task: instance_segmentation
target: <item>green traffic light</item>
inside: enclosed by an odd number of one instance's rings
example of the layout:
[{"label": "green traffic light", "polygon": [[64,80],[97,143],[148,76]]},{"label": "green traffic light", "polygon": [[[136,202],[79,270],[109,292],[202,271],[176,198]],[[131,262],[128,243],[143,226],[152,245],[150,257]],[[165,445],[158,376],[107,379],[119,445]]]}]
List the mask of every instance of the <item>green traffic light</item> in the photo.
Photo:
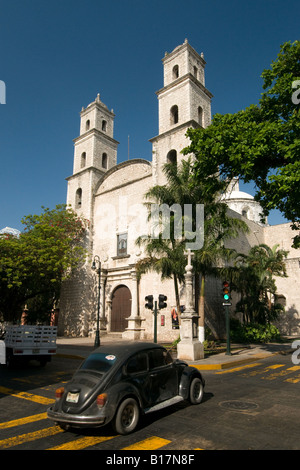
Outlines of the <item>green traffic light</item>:
[{"label": "green traffic light", "polygon": [[226,302],[227,301],[230,299],[230,286],[228,281],[224,281],[223,284],[223,298]]}]

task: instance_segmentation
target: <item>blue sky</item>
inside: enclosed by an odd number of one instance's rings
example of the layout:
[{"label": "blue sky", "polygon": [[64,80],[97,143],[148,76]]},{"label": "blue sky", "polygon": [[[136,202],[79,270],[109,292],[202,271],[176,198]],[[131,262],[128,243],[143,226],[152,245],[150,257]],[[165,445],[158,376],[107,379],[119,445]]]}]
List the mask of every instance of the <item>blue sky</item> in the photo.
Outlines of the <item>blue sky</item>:
[{"label": "blue sky", "polygon": [[[72,174],[73,160],[73,139],[79,135],[79,113],[82,107],[86,107],[100,92],[101,100],[116,113],[114,138],[120,142],[118,149],[118,163],[127,159],[129,134],[130,138],[130,157],[151,159],[151,145],[148,140],[158,134],[158,104],[155,92],[163,86],[162,59],[166,50],[170,52],[187,38],[189,42],[199,53],[203,51],[206,62],[206,86],[213,94],[212,113],[232,113],[258,102],[262,88],[261,72],[275,60],[282,42],[299,40],[299,2],[292,0],[281,1],[275,0],[105,0],[0,0],[0,79],[6,83],[6,104],[0,104],[0,188],[1,194],[0,229],[7,226],[22,229],[21,219],[25,215],[42,212],[41,206],[53,208],[66,200],[67,185],[65,178]],[[285,222],[277,212],[268,219],[271,224]]]}]

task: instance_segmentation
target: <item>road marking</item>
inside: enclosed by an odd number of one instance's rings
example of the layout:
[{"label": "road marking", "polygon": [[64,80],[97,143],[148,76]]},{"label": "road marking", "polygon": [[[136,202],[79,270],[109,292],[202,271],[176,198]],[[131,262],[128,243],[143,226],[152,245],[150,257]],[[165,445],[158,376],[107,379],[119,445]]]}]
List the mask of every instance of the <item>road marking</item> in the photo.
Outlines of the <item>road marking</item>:
[{"label": "road marking", "polygon": [[223,374],[235,372],[249,368],[250,368],[261,365],[260,363],[251,363],[253,364],[248,364],[243,366],[230,369],[225,370],[218,372],[215,373],[217,374]]},{"label": "road marking", "polygon": [[[52,436],[63,432],[65,431],[58,426],[53,426],[51,427],[1,440],[0,441],[0,449],[4,449],[17,446],[25,443]],[[87,436],[62,444],[46,449],[47,450],[81,450],[118,437],[118,435],[112,436]],[[154,450],[163,447],[172,441],[154,436],[121,449],[122,450]],[[47,412],[35,415],[29,416],[21,419],[9,421],[4,423],[0,423],[0,429],[2,429],[24,424],[33,422],[47,418]],[[196,448],[193,450],[205,450],[201,448]]]},{"label": "road marking", "polygon": [[17,436],[9,438],[2,440],[0,440],[0,448],[3,449],[15,446],[29,442],[39,439],[55,435],[56,434],[63,432],[63,430],[57,426],[53,426],[53,427],[46,428],[38,431]]},{"label": "road marking", "polygon": [[253,376],[257,375],[262,374],[271,370],[278,369],[276,368],[284,367],[284,364],[274,364],[276,365],[272,365],[265,368],[263,370],[251,371],[249,373],[245,374],[242,375],[246,376]]},{"label": "road marking", "polygon": [[[252,376],[261,375],[285,366],[285,364],[275,364],[267,367],[262,370],[250,371],[246,372],[241,375],[245,377]],[[261,379],[266,380],[273,380],[279,377],[283,377],[291,373],[300,369],[300,366],[294,366],[276,373],[270,374],[267,376],[261,377]],[[241,371],[247,368],[250,368],[261,365],[260,363],[256,363],[243,366],[225,370],[215,373],[217,374],[222,374]],[[284,381],[291,383],[296,383],[300,382],[300,375],[295,378],[290,378]]]},{"label": "road marking", "polygon": [[90,436],[86,436],[64,444],[62,444],[45,450],[78,450],[93,446],[99,443],[115,438],[117,436],[102,436],[96,437]]},{"label": "road marking", "polygon": [[39,420],[45,419],[47,418],[47,414],[46,412],[44,413],[38,414],[30,416],[23,418],[18,419],[6,422],[0,423],[0,429],[6,429],[12,427],[23,425],[29,423],[35,422]]},{"label": "road marking", "polygon": [[300,366],[294,366],[292,367],[287,369],[279,372],[277,373],[270,374],[269,376],[261,377],[262,379],[267,380],[273,380],[279,377],[282,377],[291,373],[292,372],[299,370],[300,370]]},{"label": "road marking", "polygon": [[40,379],[29,377],[25,378],[21,378],[15,377],[17,378],[12,378],[12,380],[19,382],[32,384],[33,383],[40,383]]},{"label": "road marking", "polygon": [[296,383],[300,382],[300,375],[299,375],[294,378],[289,378],[284,381],[286,382],[292,383]]},{"label": "road marking", "polygon": [[[31,383],[40,384],[41,382],[41,377],[34,375],[30,375],[32,376],[20,377],[15,377],[11,379],[18,382],[33,384]],[[64,371],[58,371],[58,372],[50,374],[48,377],[49,378],[50,376],[51,381],[55,381],[57,382],[61,381],[61,376],[69,375],[68,374],[68,373]]]},{"label": "road marking", "polygon": [[141,441],[127,447],[120,449],[123,450],[153,450],[158,449],[170,443],[171,441],[161,438],[154,436]]},{"label": "road marking", "polygon": [[31,394],[27,392],[19,392],[12,389],[9,389],[5,387],[0,386],[0,393],[7,395],[13,396],[17,398],[20,398],[35,402],[41,404],[49,405],[50,404],[54,403],[55,400],[44,397],[37,395]]}]

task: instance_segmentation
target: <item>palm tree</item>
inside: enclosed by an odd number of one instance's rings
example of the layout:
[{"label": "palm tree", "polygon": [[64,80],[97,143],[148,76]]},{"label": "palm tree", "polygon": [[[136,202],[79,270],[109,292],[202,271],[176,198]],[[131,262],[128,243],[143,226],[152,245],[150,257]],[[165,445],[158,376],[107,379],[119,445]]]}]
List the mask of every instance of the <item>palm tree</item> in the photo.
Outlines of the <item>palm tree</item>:
[{"label": "palm tree", "polygon": [[247,255],[239,254],[236,259],[235,265],[237,268],[235,280],[236,290],[241,293],[241,299],[236,308],[243,312],[245,321],[256,321],[263,324],[275,318],[282,309],[278,304],[272,304],[272,298],[275,294],[277,289],[273,276],[286,277],[285,259],[288,253],[287,251],[278,248],[279,244],[271,248],[265,244],[262,244],[252,247]]},{"label": "palm tree", "polygon": [[[165,228],[161,216],[158,222],[160,225],[160,232],[157,238],[147,237],[143,236],[138,238],[136,242],[139,246],[142,244],[146,246],[146,257],[137,263],[137,272],[140,275],[152,269],[162,274],[162,278],[173,278],[178,317],[180,322],[180,305],[179,284],[184,283],[184,279],[186,260],[184,252],[186,241],[182,232],[182,239],[175,238],[175,226],[176,218],[175,213],[171,211],[169,223],[170,232],[167,238],[164,235]],[[167,185],[157,185],[151,188],[145,195],[149,212],[149,220],[151,217],[151,209],[154,204],[161,206],[164,204],[170,208],[176,204],[183,208],[185,204],[190,204],[194,206],[203,202],[203,189],[201,185],[195,185],[193,179],[191,159],[187,159],[182,161],[179,167],[176,163],[169,163],[164,165],[164,170],[167,180]]]},{"label": "palm tree", "polygon": [[[237,236],[239,230],[246,230],[246,224],[238,219],[227,217],[227,206],[223,203],[217,201],[218,192],[221,187],[215,179],[211,178],[209,182],[195,181],[193,173],[193,167],[190,159],[182,161],[179,167],[176,163],[165,164],[164,169],[168,183],[163,186],[154,186],[145,195],[149,201],[147,205],[150,213],[152,204],[165,204],[171,207],[177,203],[182,209],[186,203],[194,207],[198,204],[204,204],[204,244],[202,248],[194,252],[193,266],[198,279],[201,273],[201,285],[199,301],[199,309],[201,325],[204,325],[204,291],[205,279],[208,274],[216,275],[220,272],[221,260],[228,260],[232,255],[232,250],[225,249],[224,240],[231,237]],[[140,274],[151,269],[161,273],[163,278],[173,277],[178,315],[180,315],[180,307],[179,284],[184,282],[184,277],[186,260],[184,252],[186,240],[184,232],[179,240],[174,236],[174,226],[176,217],[171,212],[170,223],[170,239],[163,238],[163,229],[156,240],[150,237],[141,237],[136,241],[139,245],[144,244],[146,248],[146,257],[138,263],[137,268]],[[192,220],[192,227],[196,228],[196,220]]]},{"label": "palm tree", "polygon": [[143,243],[145,246],[146,256],[136,264],[136,269],[139,277],[143,274],[151,270],[161,274],[162,280],[173,278],[177,312],[180,312],[180,305],[179,284],[184,282],[184,268],[185,264],[184,251],[184,242],[171,239],[163,239],[161,232],[158,239],[154,239],[149,236],[148,238],[139,237],[136,242],[140,247]]},{"label": "palm tree", "polygon": [[227,206],[223,203],[217,203],[211,208],[210,213],[206,213],[204,224],[204,243],[202,248],[196,251],[193,261],[195,275],[200,284],[199,289],[199,295],[197,300],[198,304],[197,308],[199,317],[199,338],[204,337],[205,315],[205,284],[207,276],[219,277],[223,276],[227,278],[230,274],[232,268],[228,265],[236,254],[236,250],[225,246],[226,240],[235,238],[242,232],[248,232],[248,227],[243,221],[228,216],[227,211]]}]

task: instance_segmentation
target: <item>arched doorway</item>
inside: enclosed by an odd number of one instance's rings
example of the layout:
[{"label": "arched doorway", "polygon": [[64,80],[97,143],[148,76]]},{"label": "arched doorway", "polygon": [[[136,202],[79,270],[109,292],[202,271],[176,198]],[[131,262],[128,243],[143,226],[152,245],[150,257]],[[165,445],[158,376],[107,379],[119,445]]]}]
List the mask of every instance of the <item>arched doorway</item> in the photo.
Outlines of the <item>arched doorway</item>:
[{"label": "arched doorway", "polygon": [[114,291],[112,296],[111,317],[111,332],[123,332],[127,328],[128,324],[126,318],[130,317],[131,311],[131,295],[130,291],[128,287],[123,285],[119,285]]}]

